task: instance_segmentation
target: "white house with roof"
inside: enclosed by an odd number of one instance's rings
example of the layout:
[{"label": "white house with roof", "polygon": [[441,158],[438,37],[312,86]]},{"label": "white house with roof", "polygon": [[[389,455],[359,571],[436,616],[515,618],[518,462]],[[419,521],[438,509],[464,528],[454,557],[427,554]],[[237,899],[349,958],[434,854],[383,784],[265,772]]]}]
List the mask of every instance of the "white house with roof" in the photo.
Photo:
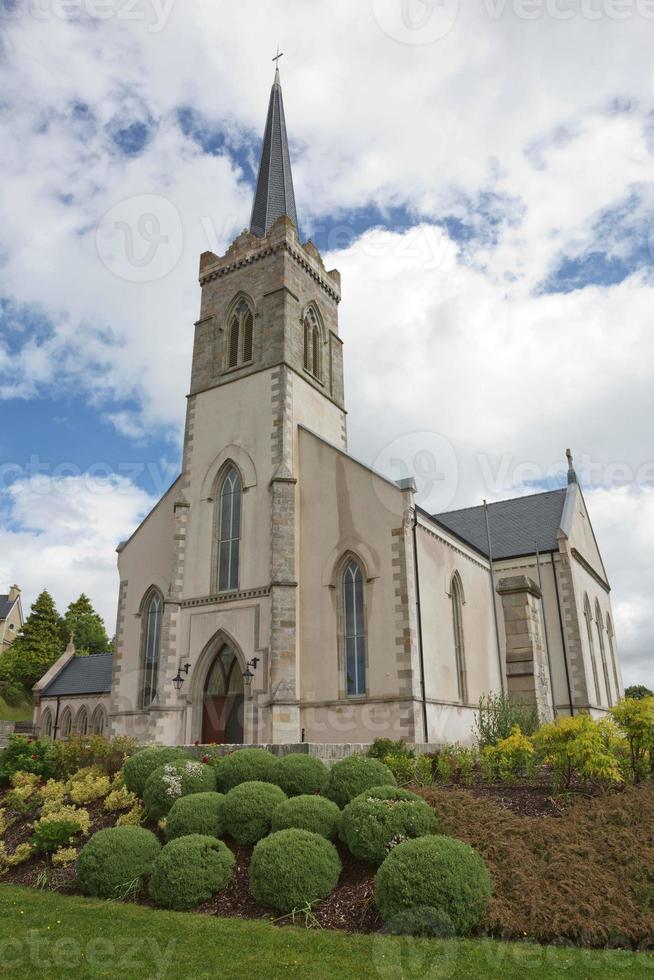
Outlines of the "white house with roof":
[{"label": "white house with roof", "polygon": [[0,656],[10,645],[18,634],[24,622],[21,600],[21,590],[17,585],[13,585],[7,594],[0,594]]},{"label": "white house with roof", "polygon": [[[570,456],[566,485],[553,491],[444,514],[429,515],[416,504],[414,480],[393,481],[362,464],[348,452],[342,340],[339,334],[340,274],[326,269],[318,249],[299,234],[279,72],[271,93],[251,223],[222,256],[206,251],[200,258],[201,305],[195,329],[181,475],[118,552],[120,585],[109,711],[110,731],[157,743],[367,743],[382,735],[420,744],[470,739],[480,696],[506,692],[536,706],[542,718],[585,711],[604,713],[622,694],[609,582]],[[90,723],[90,709],[106,710],[111,658],[75,658],[40,683],[40,728],[61,737],[76,727],[77,710]]]}]

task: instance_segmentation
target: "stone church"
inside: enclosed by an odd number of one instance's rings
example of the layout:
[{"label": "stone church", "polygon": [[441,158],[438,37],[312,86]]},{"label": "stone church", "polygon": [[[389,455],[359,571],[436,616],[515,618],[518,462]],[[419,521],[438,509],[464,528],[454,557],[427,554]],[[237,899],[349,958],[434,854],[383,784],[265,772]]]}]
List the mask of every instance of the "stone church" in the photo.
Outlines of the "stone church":
[{"label": "stone church", "polygon": [[434,516],[416,505],[414,481],[393,482],[348,454],[342,341],[339,335],[340,274],[326,268],[316,247],[299,236],[281,85],[277,70],[271,93],[251,222],[222,257],[206,251],[200,258],[201,309],[195,333],[181,475],[119,552],[120,592],[110,694],[106,695],[111,730],[159,743],[366,743],[383,736],[421,743],[470,740],[478,698],[488,693],[506,692],[537,706],[542,718],[585,711],[601,714],[623,694],[607,576],[570,455],[567,484],[560,489]]}]

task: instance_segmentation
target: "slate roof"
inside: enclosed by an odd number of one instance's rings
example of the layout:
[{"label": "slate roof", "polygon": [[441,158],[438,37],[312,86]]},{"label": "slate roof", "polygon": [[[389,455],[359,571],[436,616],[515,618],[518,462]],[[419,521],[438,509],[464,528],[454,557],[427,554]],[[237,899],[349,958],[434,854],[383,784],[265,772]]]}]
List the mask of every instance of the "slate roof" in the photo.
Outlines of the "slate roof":
[{"label": "slate roof", "polygon": [[6,619],[10,612],[13,607],[15,600],[10,602],[9,597],[6,593],[5,595],[0,595],[0,620]]},{"label": "slate roof", "polygon": [[[558,549],[557,533],[559,529],[567,490],[562,489],[488,504],[488,513],[493,555],[496,560],[535,553],[536,549],[545,552]],[[488,557],[488,545],[484,509],[483,505],[431,516],[435,521]]]},{"label": "slate roof", "polygon": [[279,71],[276,71],[274,83],[271,92],[259,171],[250,226],[251,233],[263,238],[279,218],[284,215],[288,216],[298,229],[298,225],[282,94]]},{"label": "slate roof", "polygon": [[111,652],[83,657],[74,657],[41,693],[41,697],[52,697],[74,695],[110,693],[111,689],[113,656]]}]

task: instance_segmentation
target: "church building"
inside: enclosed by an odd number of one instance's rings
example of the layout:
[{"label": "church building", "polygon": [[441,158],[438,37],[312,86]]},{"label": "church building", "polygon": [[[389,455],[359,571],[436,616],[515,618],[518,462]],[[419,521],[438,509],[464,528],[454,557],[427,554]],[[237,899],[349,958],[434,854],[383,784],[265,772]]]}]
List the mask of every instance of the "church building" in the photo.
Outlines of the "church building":
[{"label": "church building", "polygon": [[118,552],[120,581],[116,648],[107,703],[110,731],[157,743],[368,743],[379,737],[402,738],[411,743],[469,742],[480,696],[505,692],[536,706],[543,719],[586,711],[599,716],[623,694],[608,581],[570,455],[567,484],[560,489],[443,514],[431,515],[417,506],[413,479],[394,482],[348,455],[342,341],[339,335],[340,274],[326,268],[315,245],[300,239],[279,71],[271,93],[251,222],[221,257],[206,251],[200,258],[201,307],[195,333],[181,475]]}]

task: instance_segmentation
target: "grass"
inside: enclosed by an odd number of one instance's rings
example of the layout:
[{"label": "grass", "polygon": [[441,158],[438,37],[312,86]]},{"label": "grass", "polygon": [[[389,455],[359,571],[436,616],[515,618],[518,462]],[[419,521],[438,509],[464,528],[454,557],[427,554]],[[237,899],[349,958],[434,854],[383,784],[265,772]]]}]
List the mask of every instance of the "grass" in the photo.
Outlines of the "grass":
[{"label": "grass", "polygon": [[33,704],[29,701],[23,702],[17,706],[9,706],[0,695],[0,721],[31,721],[33,716]]},{"label": "grass", "polygon": [[87,978],[120,976],[122,980],[141,978],[247,978],[264,973],[273,978],[312,976],[316,980],[368,977],[383,980],[411,980],[415,978],[522,978],[526,975],[545,980],[562,977],[587,978],[640,977],[654,971],[654,954],[548,947],[483,940],[440,941],[276,927],[266,922],[157,911],[140,906],[101,902],[11,886],[0,886],[0,973],[16,980],[42,975],[52,978]]}]

